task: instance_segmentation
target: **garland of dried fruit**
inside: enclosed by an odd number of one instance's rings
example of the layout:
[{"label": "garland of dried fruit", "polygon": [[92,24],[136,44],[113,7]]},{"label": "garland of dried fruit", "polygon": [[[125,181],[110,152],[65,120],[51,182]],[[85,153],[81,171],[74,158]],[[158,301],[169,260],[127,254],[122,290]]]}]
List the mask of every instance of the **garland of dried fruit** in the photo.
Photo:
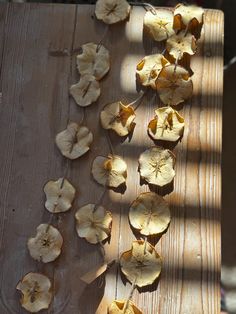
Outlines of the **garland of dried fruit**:
[{"label": "garland of dried fruit", "polygon": [[[137,64],[136,75],[138,80],[144,87],[149,87],[158,92],[160,98],[165,106],[155,110],[155,117],[148,123],[148,133],[153,140],[177,142],[183,135],[184,129],[184,118],[172,107],[181,103],[192,96],[193,85],[190,76],[189,71],[182,66],[186,55],[193,55],[196,51],[196,38],[200,38],[200,33],[203,22],[203,9],[195,6],[177,5],[173,11],[166,9],[157,9],[146,3],[141,4],[149,8],[144,17],[144,29],[156,42],[166,40],[166,48],[163,54],[153,54],[145,57]],[[143,313],[131,302],[133,293],[136,287],[143,287],[151,284],[159,277],[161,270],[161,258],[153,247],[148,241],[148,236],[155,235],[160,235],[168,228],[171,218],[168,203],[160,196],[152,192],[147,192],[139,195],[130,206],[129,215],[130,224],[143,236],[144,240],[133,241],[131,250],[121,254],[119,262],[121,267],[121,271],[132,284],[131,290],[127,299],[122,301],[114,300],[108,309],[108,314],[130,313],[137,314]],[[92,175],[97,182],[105,187],[103,194],[97,204],[88,204],[78,209],[75,215],[78,236],[84,238],[92,244],[100,243],[102,248],[105,262],[105,253],[102,242],[110,236],[111,231],[112,215],[101,205],[107,188],[111,187],[116,188],[126,183],[127,171],[127,165],[122,158],[114,154],[109,136],[107,135],[111,153],[108,157],[97,156],[92,165]],[[30,255],[36,260],[45,263],[52,262],[60,255],[63,239],[58,229],[51,225],[53,214],[67,211],[72,207],[72,203],[75,197],[75,189],[66,178],[68,168],[66,168],[65,175],[56,181],[49,181],[44,188],[46,199],[45,207],[51,214],[49,223],[39,225],[35,237],[29,239],[27,243]],[[97,100],[100,95],[99,81],[106,75],[110,67],[110,58],[109,51],[102,45],[107,29],[102,39],[98,44],[90,43],[82,45],[82,53],[77,56],[77,67],[80,74],[80,79],[78,83],[71,86],[70,93],[78,105],[84,108]],[[174,167],[175,157],[171,151],[155,145],[143,152],[139,158],[139,170],[141,178],[149,184],[164,186],[172,182],[175,175]],[[51,281],[45,275],[37,273],[27,273],[18,284],[16,288],[22,292],[21,304],[27,311],[34,313],[49,307],[53,297]],[[84,109],[81,123],[69,122],[66,129],[56,136],[56,144],[64,157],[72,160],[84,155],[90,148],[93,138],[91,131],[83,125],[85,113]],[[126,136],[134,129],[135,109],[131,106],[142,99],[145,93],[129,105],[125,105],[119,101],[106,105],[101,112],[100,117],[102,127],[107,130],[113,130],[120,136]],[[130,6],[126,0],[97,0],[95,12],[96,17],[107,24],[112,24],[125,20],[130,12]],[[98,270],[90,272],[81,278],[86,282],[90,283],[107,270],[109,265],[105,264]]]}]

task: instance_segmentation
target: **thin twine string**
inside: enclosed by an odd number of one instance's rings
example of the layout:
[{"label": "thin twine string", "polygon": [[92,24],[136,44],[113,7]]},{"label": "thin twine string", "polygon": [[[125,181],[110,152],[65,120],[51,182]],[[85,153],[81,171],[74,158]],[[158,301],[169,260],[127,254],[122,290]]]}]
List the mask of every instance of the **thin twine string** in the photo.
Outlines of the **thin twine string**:
[{"label": "thin twine string", "polygon": [[125,314],[126,310],[127,311],[129,304],[129,303],[132,298],[136,287],[136,283],[137,279],[136,277],[135,279],[132,283],[132,285],[128,295],[128,297],[124,305],[123,311],[121,311]]},{"label": "thin twine string", "polygon": [[115,155],[114,150],[114,148],[111,141],[110,137],[109,132],[105,131],[105,133],[108,144],[110,152],[112,155]]},{"label": "thin twine string", "polygon": [[137,104],[134,108],[134,110],[135,112],[142,103],[144,97],[147,93],[147,90],[144,91],[146,92],[140,93],[142,94],[135,99],[135,100],[130,103],[129,102],[129,106],[132,106],[137,103]]},{"label": "thin twine string", "polygon": [[104,185],[104,189],[98,201],[95,205],[93,209],[93,214],[95,212],[102,203],[106,193],[107,189],[106,185],[105,187]]},{"label": "thin twine string", "polygon": [[189,30],[190,22],[187,24],[187,26],[185,30],[184,36],[185,38]]},{"label": "thin twine string", "polygon": [[[95,205],[93,209],[93,212],[94,214],[97,209],[102,203],[106,193],[107,189],[106,185],[105,187],[104,185],[104,189],[98,201]],[[98,238],[98,234],[97,236],[96,235],[97,239],[97,240],[100,246],[100,251],[104,262],[105,262],[106,256],[106,254],[104,246],[102,242]],[[100,289],[103,285],[104,281],[105,280],[103,276],[99,278],[99,280],[98,285]]]},{"label": "thin twine string", "polygon": [[130,5],[137,6],[141,6],[145,8],[143,9],[147,9],[144,7],[148,7],[151,8],[147,11],[149,11],[154,15],[158,14],[156,12],[156,8],[149,3],[143,2],[138,2],[140,3],[136,2],[129,2]]},{"label": "thin twine string", "polygon": [[147,236],[142,237],[144,238],[144,256],[146,254],[147,244]]},{"label": "thin twine string", "polygon": [[82,117],[79,123],[79,125],[82,125],[86,118],[86,107],[82,107]]},{"label": "thin twine string", "polygon": [[104,40],[106,37],[108,33],[109,29],[109,25],[106,25],[105,31],[104,32],[101,38],[101,39],[97,45],[96,52],[99,52],[100,49],[104,41]]}]

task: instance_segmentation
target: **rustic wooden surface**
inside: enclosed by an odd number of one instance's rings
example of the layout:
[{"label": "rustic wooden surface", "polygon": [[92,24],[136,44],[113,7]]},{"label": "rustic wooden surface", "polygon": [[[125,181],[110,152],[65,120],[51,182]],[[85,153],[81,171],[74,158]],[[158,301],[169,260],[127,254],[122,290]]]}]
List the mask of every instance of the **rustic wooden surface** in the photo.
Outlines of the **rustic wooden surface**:
[{"label": "rustic wooden surface", "polygon": [[[145,12],[141,7],[133,8],[128,22],[110,27],[104,43],[111,53],[111,71],[101,82],[102,94],[98,102],[87,108],[85,121],[94,134],[95,139],[90,152],[78,160],[70,163],[68,178],[78,190],[77,198],[71,211],[56,217],[53,222],[62,232],[64,239],[63,253],[58,260],[48,265],[37,263],[29,256],[26,246],[27,238],[34,234],[37,225],[48,220],[50,215],[44,208],[43,186],[50,179],[56,179],[63,175],[66,163],[54,144],[55,134],[65,128],[69,112],[71,121],[80,121],[83,112],[68,95],[68,87],[78,80],[74,56],[51,56],[49,50],[74,50],[89,41],[99,42],[105,30],[105,25],[95,19],[93,6],[38,4],[0,4],[1,101],[0,106],[0,163],[0,280],[1,290],[0,313],[26,313],[19,307],[19,295],[15,289],[18,280],[28,271],[42,271],[52,279],[56,293],[51,308],[44,313],[85,314],[105,314],[107,305],[115,298],[126,298],[130,289],[130,284],[123,280],[115,268],[111,269],[103,280],[97,280],[88,287],[78,278],[101,261],[100,249],[77,237],[74,225],[74,213],[79,206],[89,202],[96,202],[104,189],[94,182],[90,174],[91,163],[95,156],[110,153],[104,132],[99,126],[99,113],[104,104],[120,99],[131,101],[136,98],[135,65],[146,54],[163,50],[163,46],[155,45],[142,34],[142,18]],[[193,71],[194,97],[179,109],[187,121],[183,140],[173,149],[177,157],[174,191],[165,197],[171,204],[172,220],[169,230],[157,244],[157,250],[164,258],[164,266],[159,284],[134,295],[134,301],[145,314],[203,314],[216,314],[220,312],[220,292],[219,288],[221,247],[220,224],[221,194],[222,77],[223,14],[219,11],[207,10],[197,53],[191,60],[191,67]],[[136,127],[132,139],[121,141],[115,136],[111,136],[115,152],[123,156],[128,165],[127,189],[123,195],[110,191],[106,194],[104,205],[113,212],[113,226],[111,240],[105,247],[108,259],[117,258],[121,252],[131,247],[131,242],[135,237],[130,228],[127,217],[129,205],[141,191],[147,191],[149,186],[141,185],[137,170],[139,154],[152,144],[146,133],[146,125],[154,115],[153,111],[160,102],[151,103],[151,91],[137,110]]]}]

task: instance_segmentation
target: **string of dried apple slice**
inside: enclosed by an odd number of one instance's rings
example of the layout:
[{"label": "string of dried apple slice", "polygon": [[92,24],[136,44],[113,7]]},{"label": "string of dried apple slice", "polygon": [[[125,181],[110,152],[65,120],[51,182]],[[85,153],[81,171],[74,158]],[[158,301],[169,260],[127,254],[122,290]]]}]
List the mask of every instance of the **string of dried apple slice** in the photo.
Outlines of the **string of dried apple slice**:
[{"label": "string of dried apple slice", "polygon": [[[169,64],[162,55],[154,55],[146,57],[138,64],[136,74],[139,81],[145,86],[149,86],[157,90],[162,88],[162,96],[164,93],[165,98],[161,97],[162,101],[166,99],[168,107],[162,109],[156,112],[156,116],[154,120],[149,123],[149,132],[153,138],[174,141],[178,140],[183,133],[184,125],[184,119],[179,115],[177,111],[168,106],[175,105],[191,97],[192,87],[192,83],[186,73],[181,73],[183,68],[178,66],[178,61],[186,54],[193,55],[196,50],[196,41],[194,37],[186,31],[178,35],[174,35],[174,30],[171,38],[165,29],[164,33],[168,42],[167,51],[175,58],[175,62],[172,73],[165,69]],[[130,222],[137,226],[141,227],[140,232],[145,234],[144,249],[145,256],[147,248],[150,244],[147,241],[147,235],[161,233],[168,227],[170,220],[170,211],[167,203],[160,197],[154,200],[156,194],[150,193],[144,206],[140,200],[134,209],[130,209]],[[175,174],[173,168],[175,158],[171,152],[167,150],[160,149],[156,157],[156,150],[154,156],[148,156],[151,152],[140,155],[140,171],[144,178],[150,182],[162,186],[171,182]],[[102,126],[108,129],[113,129],[108,118],[107,126],[102,120]],[[145,16],[152,15],[152,19],[156,18],[155,14],[148,12]],[[122,312],[116,307],[114,302],[115,309],[117,313]],[[109,117],[112,123],[115,119],[110,115]],[[142,230],[142,219],[146,229]],[[117,116],[117,109],[113,116]],[[155,180],[153,178],[153,171],[155,175]],[[161,28],[164,25],[157,25]],[[187,80],[187,84],[182,80]],[[160,176],[157,181],[156,177]],[[162,40],[158,37],[157,40]],[[121,133],[118,130],[117,134]]]},{"label": "string of dried apple slice", "polygon": [[[100,243],[103,252],[104,262],[105,260],[105,251],[102,242],[110,235],[112,218],[111,213],[106,211],[103,206],[100,205],[101,200],[96,204],[89,204],[79,209],[75,215],[77,232],[80,237],[84,237],[89,243]],[[108,135],[108,143],[112,154],[107,158],[100,156],[96,157],[93,163],[92,172],[95,180],[99,183],[105,186],[104,194],[106,191],[106,187],[117,187],[124,183],[127,175],[127,165],[121,158],[113,153],[113,148]],[[77,67],[80,73],[84,74],[87,73],[94,75],[97,80],[101,79],[109,70],[109,55],[107,50],[102,46],[102,42],[105,37],[108,30],[108,27],[107,27],[101,40],[97,46],[89,44],[82,46],[84,54],[77,56]],[[124,9],[127,3],[126,1],[114,1],[114,3],[103,1],[98,1],[96,5],[95,13],[98,18],[109,24],[115,23],[126,18]],[[94,269],[80,278],[89,284],[91,282],[106,271],[111,262],[105,263],[97,268],[95,272]],[[103,173],[105,175],[105,179],[101,177]],[[93,62],[91,66],[91,58]]]},{"label": "string of dried apple slice", "polygon": [[[192,92],[192,83],[186,70],[178,66],[178,61],[186,54],[193,55],[196,50],[196,40],[188,31],[189,26],[188,24],[185,31],[167,38],[167,50],[175,59],[175,65],[164,65],[157,75],[151,66],[146,73],[144,67],[144,77],[141,76],[145,62],[145,58],[137,65],[137,76],[142,83],[158,90],[161,100],[169,107],[161,108],[156,110],[156,116],[149,124],[148,131],[152,138],[165,140],[176,141],[183,134],[184,120],[176,111],[169,106],[178,104],[191,96]],[[162,233],[168,227],[170,220],[170,212],[167,203],[160,197],[153,193],[143,193],[133,203],[130,208],[129,219],[132,226],[137,229],[146,236],[145,240],[143,243],[145,256],[147,245],[151,245],[147,242],[147,235]],[[139,161],[141,176],[150,183],[162,186],[172,181],[175,174],[173,168],[174,161],[173,154],[166,150],[156,147],[148,150],[141,154]],[[121,269],[130,282],[135,275],[132,273],[135,268],[133,264],[124,271],[124,265],[122,270],[122,262]],[[132,256],[132,249],[128,254]],[[151,80],[156,75],[157,79]]]}]

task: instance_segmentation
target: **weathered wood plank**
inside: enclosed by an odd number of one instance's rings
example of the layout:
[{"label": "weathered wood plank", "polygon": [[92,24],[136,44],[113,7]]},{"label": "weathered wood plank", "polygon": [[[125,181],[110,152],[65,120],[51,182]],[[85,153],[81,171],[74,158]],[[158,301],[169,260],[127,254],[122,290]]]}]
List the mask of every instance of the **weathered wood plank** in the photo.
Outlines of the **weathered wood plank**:
[{"label": "weathered wood plank", "polygon": [[[35,233],[35,228],[39,223],[48,221],[49,215],[44,208],[44,199],[43,186],[47,180],[61,176],[64,166],[61,158],[57,157],[57,151],[54,144],[54,137],[67,115],[68,99],[68,78],[70,74],[70,59],[51,58],[48,53],[50,45],[71,46],[75,14],[75,6],[56,6],[50,5],[28,4],[24,5],[10,5],[5,30],[6,34],[1,76],[2,88],[1,123],[3,132],[0,139],[2,147],[1,154],[1,241],[1,289],[5,303],[9,307],[0,313],[23,313],[19,306],[19,296],[15,290],[16,283],[26,272],[33,271],[41,268],[50,278],[54,277],[58,292],[52,307],[56,311],[65,300],[67,286],[57,284],[63,275],[63,271],[69,271],[66,266],[67,251],[65,246],[63,257],[54,264],[42,267],[32,260],[29,255],[26,246],[27,238]],[[66,234],[62,234],[68,242]]]},{"label": "weathered wood plank", "polygon": [[[31,259],[26,248],[27,238],[33,234],[37,225],[48,220],[49,216],[44,207],[43,185],[50,179],[56,179],[64,174],[66,163],[54,145],[55,134],[65,128],[68,117],[74,121],[80,121],[83,112],[68,95],[68,87],[78,80],[75,64],[75,56],[54,57],[49,55],[49,50],[63,50],[70,51],[89,41],[99,42],[104,33],[106,26],[94,19],[94,6],[27,4],[23,5],[11,4],[8,9],[6,5],[0,5],[0,40],[2,52],[1,90],[3,95],[0,119],[2,130],[0,141],[1,178],[0,197],[0,237],[1,293],[0,311],[4,314],[10,312],[4,306],[5,302],[12,312],[24,313],[19,306],[19,297],[15,291],[15,284],[27,271],[41,270],[54,280],[56,296],[48,313],[62,313],[105,314],[107,305],[114,299],[127,297],[130,284],[124,285],[114,267],[106,276],[106,282],[97,280],[88,287],[80,281],[79,277],[102,260],[99,246],[93,246],[78,238],[74,229],[74,213],[78,207],[89,202],[96,202],[104,190],[92,180],[90,173],[91,164],[95,156],[109,154],[109,148],[105,135],[99,124],[99,112],[106,103],[120,99],[130,101],[136,98],[135,65],[146,54],[163,50],[163,46],[153,44],[142,35],[142,18],[145,12],[142,8],[133,8],[129,21],[125,24],[114,25],[108,31],[104,44],[110,50],[112,59],[110,72],[101,82],[102,94],[98,102],[87,108],[85,122],[94,133],[94,142],[90,153],[69,164],[68,178],[78,190],[78,196],[71,212],[60,216],[54,222],[62,232],[65,242],[62,256],[53,264],[41,266]],[[141,293],[135,292],[134,299],[138,306],[147,314],[162,313],[177,313],[212,314],[219,313],[220,231],[221,184],[220,161],[221,157],[222,97],[223,76],[222,41],[223,14],[219,11],[207,10],[197,55],[191,58],[191,67],[193,71],[194,97],[180,109],[186,120],[186,127],[183,139],[175,148],[177,158],[174,190],[167,198],[171,205],[173,219],[168,231],[158,243],[156,248],[164,257],[164,267],[159,285],[152,290]],[[136,127],[131,141],[121,141],[111,134],[114,151],[123,156],[128,165],[127,189],[123,195],[110,191],[105,195],[104,204],[113,214],[113,226],[111,240],[105,247],[108,259],[117,258],[122,251],[129,249],[134,236],[128,223],[128,206],[141,191],[149,190],[147,186],[140,186],[137,161],[140,153],[152,144],[146,133],[146,125],[151,118],[158,103],[151,104],[151,92],[137,110]]]}]

